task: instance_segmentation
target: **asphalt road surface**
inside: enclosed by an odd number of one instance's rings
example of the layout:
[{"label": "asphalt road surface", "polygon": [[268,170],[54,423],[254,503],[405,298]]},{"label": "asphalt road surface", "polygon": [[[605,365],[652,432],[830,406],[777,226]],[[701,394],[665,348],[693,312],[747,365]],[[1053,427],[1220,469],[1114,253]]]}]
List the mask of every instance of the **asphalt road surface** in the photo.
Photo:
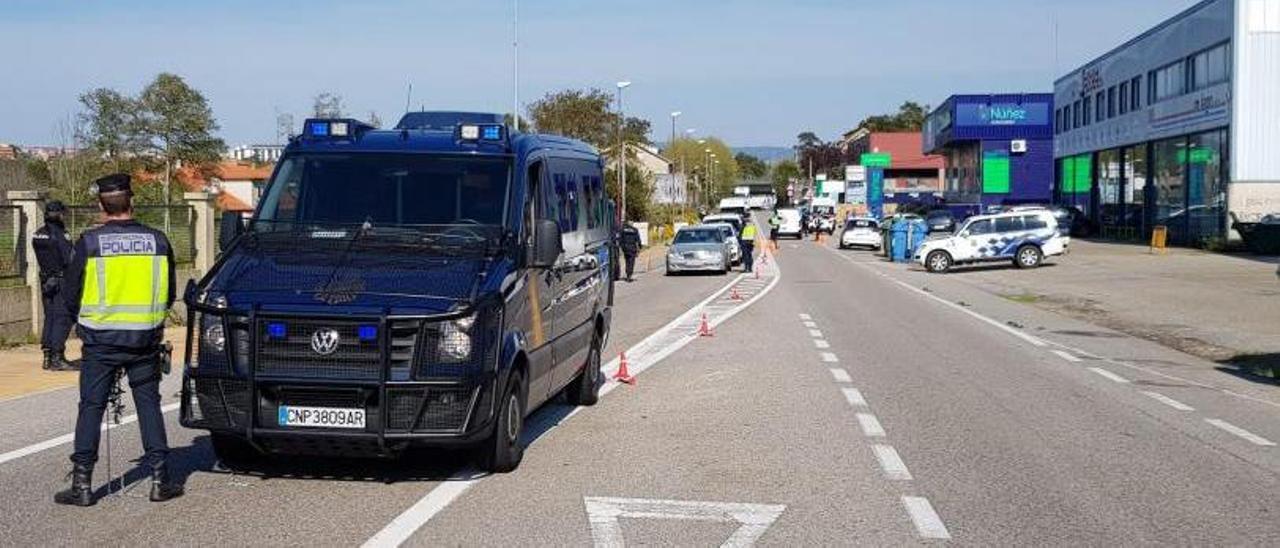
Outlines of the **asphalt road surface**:
[{"label": "asphalt road surface", "polygon": [[[964,283],[963,272],[935,277],[858,251],[839,251],[818,243],[784,241],[762,279],[709,276],[664,277],[660,271],[619,286],[611,353],[637,347],[640,374],[636,386],[615,385],[597,406],[575,412],[555,404],[530,418],[534,431],[521,468],[510,474],[475,478],[456,454],[416,454],[396,463],[293,459],[247,475],[219,471],[204,434],[179,428],[174,412],[167,414],[177,471],[186,480],[188,496],[166,504],[149,503],[134,471],[124,481],[139,488],[85,510],[54,506],[50,494],[63,486],[70,444],[58,440],[71,431],[75,392],[64,390],[0,403],[0,545],[186,545],[211,542],[232,545],[603,545],[893,545],[944,542],[1014,545],[1147,544],[1280,545],[1280,397],[1274,388],[1223,374],[1189,356],[981,292]],[[135,424],[125,424],[112,433],[117,475],[141,452]],[[703,310],[711,313],[714,337],[683,337]],[[107,478],[102,462],[94,479],[100,490]],[[171,377],[164,393],[178,391]]]}]

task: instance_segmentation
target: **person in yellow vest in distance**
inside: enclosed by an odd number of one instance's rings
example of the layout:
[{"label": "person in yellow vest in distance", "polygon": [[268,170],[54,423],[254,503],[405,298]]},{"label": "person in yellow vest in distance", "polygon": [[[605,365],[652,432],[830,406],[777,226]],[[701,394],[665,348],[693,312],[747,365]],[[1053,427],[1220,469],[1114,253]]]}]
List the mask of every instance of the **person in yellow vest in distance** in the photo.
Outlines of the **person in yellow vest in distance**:
[{"label": "person in yellow vest in distance", "polygon": [[742,249],[742,261],[745,272],[752,272],[754,263],[754,253],[755,241],[757,237],[757,229],[754,222],[748,221],[742,230],[740,236],[740,246]]},{"label": "person in yellow vest in distance", "polygon": [[71,487],[55,494],[55,503],[87,507],[93,504],[92,473],[98,457],[101,423],[118,370],[124,370],[132,393],[145,452],[142,462],[151,469],[150,501],[160,502],[183,495],[183,487],[171,481],[166,461],[169,451],[160,402],[159,384],[162,376],[161,351],[165,318],[175,298],[173,249],[165,235],[134,220],[130,176],[116,173],[96,180],[90,190],[98,199],[105,223],[83,233],[73,249],[71,262],[65,274],[65,302],[69,313],[76,318],[78,334],[83,343],[83,361],[80,376],[80,400],[75,431]]},{"label": "person in yellow vest in distance", "polygon": [[782,221],[775,211],[768,220],[770,231],[769,237],[770,249],[775,252],[779,251],[777,242],[778,238],[778,232]]}]

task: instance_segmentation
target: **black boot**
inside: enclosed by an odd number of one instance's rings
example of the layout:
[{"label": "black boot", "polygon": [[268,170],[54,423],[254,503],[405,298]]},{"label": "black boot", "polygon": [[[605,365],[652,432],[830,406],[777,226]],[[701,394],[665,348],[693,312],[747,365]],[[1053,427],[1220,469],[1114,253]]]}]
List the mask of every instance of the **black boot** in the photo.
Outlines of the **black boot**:
[{"label": "black boot", "polygon": [[184,492],[183,486],[172,482],[167,470],[167,464],[163,464],[153,465],[150,498],[151,502],[161,502],[182,496]]},{"label": "black boot", "polygon": [[48,351],[46,360],[50,363],[49,369],[56,371],[74,371],[79,369],[79,366],[67,360],[62,352],[56,351]]},{"label": "black boot", "polygon": [[91,482],[93,467],[75,464],[71,473],[71,485],[68,489],[55,493],[54,500],[58,504],[88,507],[94,504]]},{"label": "black boot", "polygon": [[53,358],[53,354],[51,350],[45,349],[44,348],[43,353],[42,369],[51,371],[54,370]]}]

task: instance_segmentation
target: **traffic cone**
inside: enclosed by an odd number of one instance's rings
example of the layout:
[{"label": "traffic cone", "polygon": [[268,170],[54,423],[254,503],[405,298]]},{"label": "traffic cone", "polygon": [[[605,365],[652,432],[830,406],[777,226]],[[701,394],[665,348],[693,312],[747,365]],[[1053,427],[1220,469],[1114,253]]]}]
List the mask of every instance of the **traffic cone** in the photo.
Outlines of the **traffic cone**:
[{"label": "traffic cone", "polygon": [[621,352],[619,359],[620,363],[617,372],[613,375],[613,379],[619,382],[635,385],[636,379],[628,371],[628,361],[624,352]]},{"label": "traffic cone", "polygon": [[701,337],[714,337],[714,332],[709,325],[707,317],[705,313],[702,316],[699,328],[697,334]]},{"label": "traffic cone", "polygon": [[760,267],[757,265],[753,268],[754,278],[758,280],[760,277]]},{"label": "traffic cone", "polygon": [[767,254],[762,254],[761,257],[761,264],[763,265],[767,265],[768,263],[768,259],[769,255]]}]

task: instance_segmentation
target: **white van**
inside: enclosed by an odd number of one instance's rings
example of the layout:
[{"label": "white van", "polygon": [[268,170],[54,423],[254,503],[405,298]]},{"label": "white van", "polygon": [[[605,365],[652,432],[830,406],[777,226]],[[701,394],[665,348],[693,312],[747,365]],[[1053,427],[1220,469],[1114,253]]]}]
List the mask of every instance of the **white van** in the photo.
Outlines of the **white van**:
[{"label": "white van", "polygon": [[778,237],[789,236],[793,236],[798,239],[802,239],[801,212],[797,209],[789,208],[775,210],[780,222],[778,230]]},{"label": "white van", "polygon": [[1071,238],[1058,233],[1057,221],[1051,211],[1043,210],[1029,210],[971,217],[953,236],[927,240],[916,250],[913,261],[925,267],[928,271],[938,273],[947,272],[956,264],[985,262],[1012,261],[1018,268],[1034,268],[1039,266],[1046,257],[1066,254]]}]

